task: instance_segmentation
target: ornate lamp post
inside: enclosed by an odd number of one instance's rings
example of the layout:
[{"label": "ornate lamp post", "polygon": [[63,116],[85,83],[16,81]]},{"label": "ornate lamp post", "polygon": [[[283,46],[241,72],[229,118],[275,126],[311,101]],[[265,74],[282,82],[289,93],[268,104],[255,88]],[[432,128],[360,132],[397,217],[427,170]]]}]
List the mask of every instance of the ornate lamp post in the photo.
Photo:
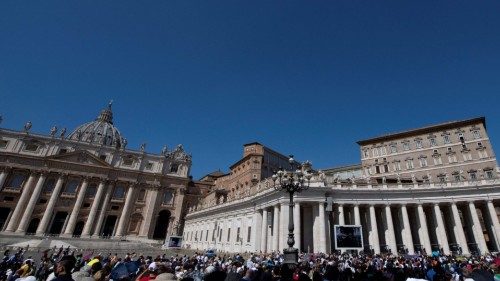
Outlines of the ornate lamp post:
[{"label": "ornate lamp post", "polygon": [[290,166],[290,170],[286,170],[281,168],[272,175],[273,187],[276,190],[282,190],[289,193],[289,211],[288,238],[287,240],[288,248],[283,250],[284,256],[284,263],[291,271],[298,264],[298,249],[293,247],[295,243],[294,236],[293,208],[294,204],[293,196],[296,192],[300,192],[309,188],[309,183],[312,175],[308,170],[302,171],[302,167],[307,169],[310,167],[310,163],[305,163],[301,166],[296,164],[295,160],[293,159],[293,155],[290,155],[289,162]]}]

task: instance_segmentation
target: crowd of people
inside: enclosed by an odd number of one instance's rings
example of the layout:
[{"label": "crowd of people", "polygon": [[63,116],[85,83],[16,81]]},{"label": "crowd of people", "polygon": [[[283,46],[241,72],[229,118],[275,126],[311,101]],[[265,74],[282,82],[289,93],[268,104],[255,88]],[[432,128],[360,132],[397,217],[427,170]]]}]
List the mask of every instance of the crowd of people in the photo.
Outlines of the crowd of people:
[{"label": "crowd of people", "polygon": [[414,281],[418,280],[441,281],[487,281],[500,281],[500,254],[470,257],[452,256],[434,256],[416,255],[394,256],[343,254],[300,254],[298,265],[291,267],[283,263],[283,255],[279,253],[259,254],[233,255],[226,254],[210,255],[199,253],[192,255],[179,255],[169,256],[165,254],[155,257],[132,253],[121,256],[109,253],[83,252],[75,252],[68,248],[60,248],[46,249],[37,261],[27,255],[26,248],[13,251],[6,250],[0,265],[0,281],[138,281],[241,281],[278,281],[291,280],[300,281],[304,280],[321,281],[366,281],[370,280],[397,281]]}]

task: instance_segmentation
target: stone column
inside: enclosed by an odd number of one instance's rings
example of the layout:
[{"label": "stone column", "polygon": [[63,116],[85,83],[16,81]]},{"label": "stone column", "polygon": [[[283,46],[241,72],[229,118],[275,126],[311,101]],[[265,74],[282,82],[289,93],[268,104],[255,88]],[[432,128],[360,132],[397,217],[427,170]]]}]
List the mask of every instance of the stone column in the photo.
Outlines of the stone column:
[{"label": "stone column", "polygon": [[[100,231],[105,218],[108,206],[109,203],[112,195],[114,184],[115,183],[109,183],[107,187],[106,193],[102,205],[100,209],[99,215],[92,236],[94,237],[98,237],[101,235]],[[99,209],[98,205],[97,207],[99,211]]]},{"label": "stone column", "polygon": [[494,235],[495,243],[497,251],[500,250],[500,225],[498,219],[498,217],[493,203],[490,199],[488,202],[487,200],[487,207],[490,219],[492,223],[491,228],[492,226],[493,231],[492,232]]},{"label": "stone column", "polygon": [[82,185],[80,187],[75,204],[72,211],[67,225],[63,235],[61,236],[71,237],[73,233],[75,227],[82,204],[86,194],[86,192],[88,185],[88,179],[84,178]]},{"label": "stone column", "polygon": [[147,202],[150,202],[147,206],[146,212],[143,224],[142,224],[139,236],[144,237],[148,237],[151,229],[151,224],[153,220],[155,213],[157,202],[159,190],[157,188],[153,188],[153,189],[147,191],[148,195],[147,198]]},{"label": "stone column", "polygon": [[39,177],[30,199],[22,217],[18,227],[16,231],[16,233],[23,234],[25,234],[28,225],[34,209],[38,200],[44,184],[46,178],[46,174],[45,173],[41,173]]},{"label": "stone column", "polygon": [[455,202],[452,202],[451,204],[454,226],[453,228],[455,237],[457,241],[457,242],[462,249],[462,254],[464,255],[468,255],[470,254],[467,242],[460,217],[457,206]]},{"label": "stone column", "polygon": [[267,234],[268,222],[267,217],[268,219],[268,213],[266,208],[264,208],[262,212],[262,219],[260,241],[260,251],[264,253],[268,252],[267,251]]},{"label": "stone column", "polygon": [[392,253],[396,255],[397,253],[397,249],[393,223],[391,210],[390,205],[387,204],[385,207],[385,212],[387,227],[386,238],[386,242],[387,244],[390,248]]},{"label": "stone column", "polygon": [[45,211],[36,231],[36,235],[43,235],[46,231],[51,218],[53,214],[54,207],[56,204],[64,182],[64,176],[60,175],[50,197]]},{"label": "stone column", "polygon": [[470,201],[468,204],[469,209],[473,224],[472,227],[475,240],[481,252],[480,254],[483,255],[489,252],[484,238],[483,232],[478,216],[477,211],[475,207],[474,202]]},{"label": "stone column", "polygon": [[277,251],[279,250],[279,234],[280,236],[279,229],[279,206],[278,204],[274,206],[273,219],[273,237],[272,250]]},{"label": "stone column", "polygon": [[2,190],[6,180],[9,173],[9,169],[7,168],[5,168],[1,171],[0,176],[0,191]]},{"label": "stone column", "polygon": [[24,185],[22,189],[20,198],[9,221],[5,230],[5,232],[13,232],[16,228],[26,204],[32,192],[33,187],[36,175],[35,173],[31,173],[27,181]]},{"label": "stone column", "polygon": [[[124,236],[125,232],[125,230],[127,227],[129,222],[130,214],[133,204],[132,200],[133,200],[135,192],[135,187],[132,183],[128,189],[125,200],[125,203],[119,220],[115,236],[119,238],[120,237]],[[169,228],[172,224],[172,222],[169,222]]]},{"label": "stone column", "polygon": [[414,254],[414,250],[413,239],[407,210],[406,205],[402,205],[401,208],[402,225],[403,225],[402,233],[402,237],[404,245],[407,247],[409,255],[410,254]]},{"label": "stone column", "polygon": [[374,205],[370,205],[369,207],[370,221],[370,230],[369,237],[371,241],[370,242],[372,245],[375,254],[379,254],[380,252],[380,244],[379,240],[377,223],[375,209]]},{"label": "stone column", "polygon": [[355,204],[357,205],[354,205],[353,210],[354,208],[354,224],[357,225],[361,225],[360,213],[359,209],[359,205]]},{"label": "stone column", "polygon": [[345,222],[344,209],[342,204],[339,204],[338,207],[338,213],[339,225],[345,225]]},{"label": "stone column", "polygon": [[[255,210],[253,214],[252,225],[252,244],[254,248],[253,250],[256,252],[260,250],[261,250],[262,237],[263,233],[261,232],[265,231],[262,229],[263,221],[262,223],[263,217],[260,212],[260,210]],[[217,230],[215,237],[215,243],[213,244],[217,245],[218,241],[217,236],[218,238],[218,232]],[[214,230],[216,230],[217,229],[214,224]]]},{"label": "stone column", "polygon": [[91,209],[88,217],[83,230],[82,233],[81,237],[86,237],[86,238],[90,237],[92,228],[95,222],[95,218],[97,214],[98,208],[105,189],[105,182],[103,179],[99,184],[97,191],[97,192],[92,203]]},{"label": "stone column", "polygon": [[326,241],[325,214],[324,202],[319,202],[318,206],[319,214],[319,252],[324,253],[326,253]]},{"label": "stone column", "polygon": [[434,203],[434,215],[436,220],[437,226],[436,237],[437,235],[438,242],[443,250],[444,255],[449,255],[450,253],[449,244],[448,239],[446,233],[445,225],[443,220],[441,211],[438,203]]},{"label": "stone column", "polygon": [[281,203],[280,216],[280,229],[279,234],[280,232],[279,241],[279,249],[282,253],[284,248],[288,248],[287,244],[288,224],[289,208],[289,204],[287,203]]},{"label": "stone column", "polygon": [[419,231],[420,244],[423,245],[424,248],[428,255],[430,255],[432,251],[430,243],[430,241],[426,219],[425,212],[424,212],[422,204],[418,204],[417,206],[419,221],[420,226]]},{"label": "stone column", "polygon": [[294,208],[293,218],[294,226],[294,233],[295,243],[294,247],[297,248],[301,253],[301,235],[300,212],[300,203],[296,202]]}]

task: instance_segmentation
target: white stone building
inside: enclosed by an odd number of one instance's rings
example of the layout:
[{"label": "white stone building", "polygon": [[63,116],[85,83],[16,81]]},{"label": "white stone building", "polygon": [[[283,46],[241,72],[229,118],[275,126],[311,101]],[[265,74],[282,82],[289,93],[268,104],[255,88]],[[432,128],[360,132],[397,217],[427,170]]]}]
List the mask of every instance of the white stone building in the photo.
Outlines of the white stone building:
[{"label": "white stone building", "polygon": [[[426,127],[360,142],[363,158],[362,165],[336,169],[329,169],[314,176],[309,189],[295,195],[294,218],[296,247],[305,252],[330,252],[335,250],[332,235],[333,225],[361,225],[363,229],[363,239],[365,250],[375,252],[409,253],[428,252],[440,250],[444,253],[483,253],[500,250],[500,182],[497,164],[486,131],[483,118],[473,119]],[[200,207],[187,214],[184,233],[185,246],[198,249],[215,248],[219,250],[233,252],[256,251],[268,252],[282,250],[286,247],[286,235],[288,231],[288,194],[274,190],[270,178],[257,183],[244,192],[247,196],[221,202],[208,201],[200,203]],[[429,161],[426,165],[403,167],[398,169],[375,170],[375,166],[385,165],[389,157],[395,162],[414,154],[440,158],[441,151],[453,156],[460,148],[464,158],[451,157],[448,161]],[[390,145],[401,145],[401,138],[407,139],[411,137],[421,142],[413,149],[393,150],[392,154],[386,150],[379,161],[370,154],[364,154],[369,149],[383,147],[385,139],[390,140]],[[457,132],[456,138],[448,137],[445,141],[435,140],[428,144],[422,142],[422,134],[433,136],[449,135],[450,131]],[[466,170],[468,176],[455,177],[455,171]],[[213,193],[221,192],[215,185]],[[487,147],[487,154],[482,153]]]}]

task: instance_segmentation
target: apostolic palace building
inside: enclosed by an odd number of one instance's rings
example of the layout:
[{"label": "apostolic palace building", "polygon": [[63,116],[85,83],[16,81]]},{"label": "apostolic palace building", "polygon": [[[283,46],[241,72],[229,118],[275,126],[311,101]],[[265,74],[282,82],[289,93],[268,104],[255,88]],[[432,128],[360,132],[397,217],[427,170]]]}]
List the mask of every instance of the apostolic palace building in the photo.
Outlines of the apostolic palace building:
[{"label": "apostolic palace building", "polygon": [[[138,150],[127,148],[127,142],[114,124],[111,104],[100,112],[95,120],[81,125],[66,134],[66,129],[53,127],[48,134],[32,133],[30,121],[20,130],[0,129],[0,240],[2,235],[78,237],[92,240],[106,238],[133,241],[163,240],[171,236],[183,236],[183,246],[195,249],[214,248],[221,251],[236,252],[254,251],[261,252],[281,251],[285,248],[289,214],[289,199],[287,193],[275,189],[272,175],[278,168],[289,168],[289,157],[257,142],[244,144],[242,157],[230,166],[229,172],[215,171],[196,181],[190,178],[191,157],[180,145],[172,149],[165,148],[158,154],[147,152],[145,143]],[[460,254],[485,253],[500,250],[500,171],[486,129],[485,117],[449,122],[358,141],[361,156],[360,164],[319,170],[307,161],[303,163],[291,161],[312,176],[307,189],[294,195],[293,219],[296,247],[305,252],[335,252],[334,226],[355,225],[362,228],[363,250],[375,253],[415,253],[439,251]]]}]

